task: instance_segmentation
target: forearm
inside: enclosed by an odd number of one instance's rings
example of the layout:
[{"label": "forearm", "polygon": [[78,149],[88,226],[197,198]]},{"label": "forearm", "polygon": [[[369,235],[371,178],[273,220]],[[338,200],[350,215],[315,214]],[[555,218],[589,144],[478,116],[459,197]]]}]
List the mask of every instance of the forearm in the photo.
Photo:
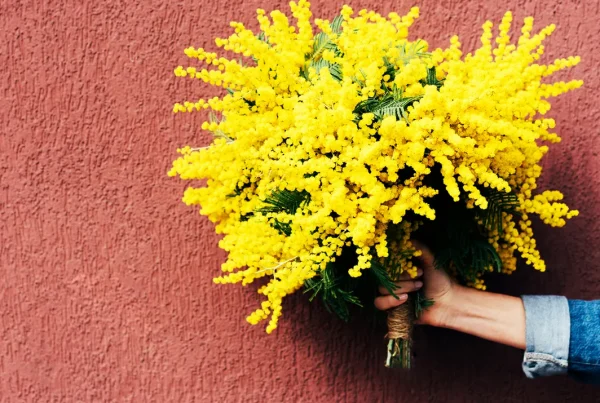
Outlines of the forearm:
[{"label": "forearm", "polygon": [[448,328],[476,336],[488,340],[522,349],[526,347],[525,318],[525,312],[522,300],[516,297],[481,291],[457,285],[450,300],[443,302],[447,304],[443,317],[435,325]]}]

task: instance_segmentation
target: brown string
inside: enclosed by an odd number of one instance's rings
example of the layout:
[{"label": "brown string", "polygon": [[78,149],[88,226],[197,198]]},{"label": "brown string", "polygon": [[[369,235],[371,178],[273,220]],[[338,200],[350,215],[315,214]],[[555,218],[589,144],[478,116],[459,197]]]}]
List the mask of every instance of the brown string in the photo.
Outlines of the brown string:
[{"label": "brown string", "polygon": [[412,298],[410,298],[403,304],[388,311],[387,321],[388,327],[388,332],[386,336],[387,339],[402,339],[407,340],[411,338],[414,318]]}]

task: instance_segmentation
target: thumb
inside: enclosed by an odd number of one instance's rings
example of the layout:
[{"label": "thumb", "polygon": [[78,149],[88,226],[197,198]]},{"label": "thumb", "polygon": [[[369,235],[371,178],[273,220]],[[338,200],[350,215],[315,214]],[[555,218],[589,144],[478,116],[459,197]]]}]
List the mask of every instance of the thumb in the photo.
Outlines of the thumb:
[{"label": "thumb", "polygon": [[421,255],[416,258],[421,262],[423,270],[426,271],[431,269],[435,267],[434,257],[432,253],[429,248],[420,242],[415,240],[410,240],[417,250],[421,251]]}]

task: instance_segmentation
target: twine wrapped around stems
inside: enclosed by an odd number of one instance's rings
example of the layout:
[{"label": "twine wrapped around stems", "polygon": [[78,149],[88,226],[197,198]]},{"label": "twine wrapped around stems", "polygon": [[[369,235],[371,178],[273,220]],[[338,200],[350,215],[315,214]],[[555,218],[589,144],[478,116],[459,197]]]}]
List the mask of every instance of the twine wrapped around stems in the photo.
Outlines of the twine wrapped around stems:
[{"label": "twine wrapped around stems", "polygon": [[388,325],[388,333],[385,335],[388,340],[387,353],[387,357],[385,366],[391,368],[410,368],[411,364],[412,331],[414,323],[414,314],[413,297],[409,296],[408,300],[403,304],[388,311],[387,323]]}]

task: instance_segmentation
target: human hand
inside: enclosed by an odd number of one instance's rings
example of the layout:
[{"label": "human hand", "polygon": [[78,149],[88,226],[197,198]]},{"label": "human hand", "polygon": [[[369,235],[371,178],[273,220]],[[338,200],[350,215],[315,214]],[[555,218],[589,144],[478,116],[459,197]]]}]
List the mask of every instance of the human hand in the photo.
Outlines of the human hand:
[{"label": "human hand", "polygon": [[450,314],[449,311],[456,294],[462,287],[454,282],[443,269],[435,269],[434,258],[430,250],[425,246],[416,241],[412,241],[416,248],[423,253],[419,256],[420,266],[417,272],[417,277],[413,279],[406,272],[401,276],[399,281],[395,283],[398,288],[394,291],[398,298],[397,300],[389,291],[383,287],[378,288],[381,295],[375,299],[375,306],[381,310],[387,310],[400,305],[406,302],[408,298],[408,293],[416,291],[423,287],[424,296],[428,299],[433,300],[434,304],[423,311],[416,323],[426,324],[434,326],[445,326],[449,319]]}]

